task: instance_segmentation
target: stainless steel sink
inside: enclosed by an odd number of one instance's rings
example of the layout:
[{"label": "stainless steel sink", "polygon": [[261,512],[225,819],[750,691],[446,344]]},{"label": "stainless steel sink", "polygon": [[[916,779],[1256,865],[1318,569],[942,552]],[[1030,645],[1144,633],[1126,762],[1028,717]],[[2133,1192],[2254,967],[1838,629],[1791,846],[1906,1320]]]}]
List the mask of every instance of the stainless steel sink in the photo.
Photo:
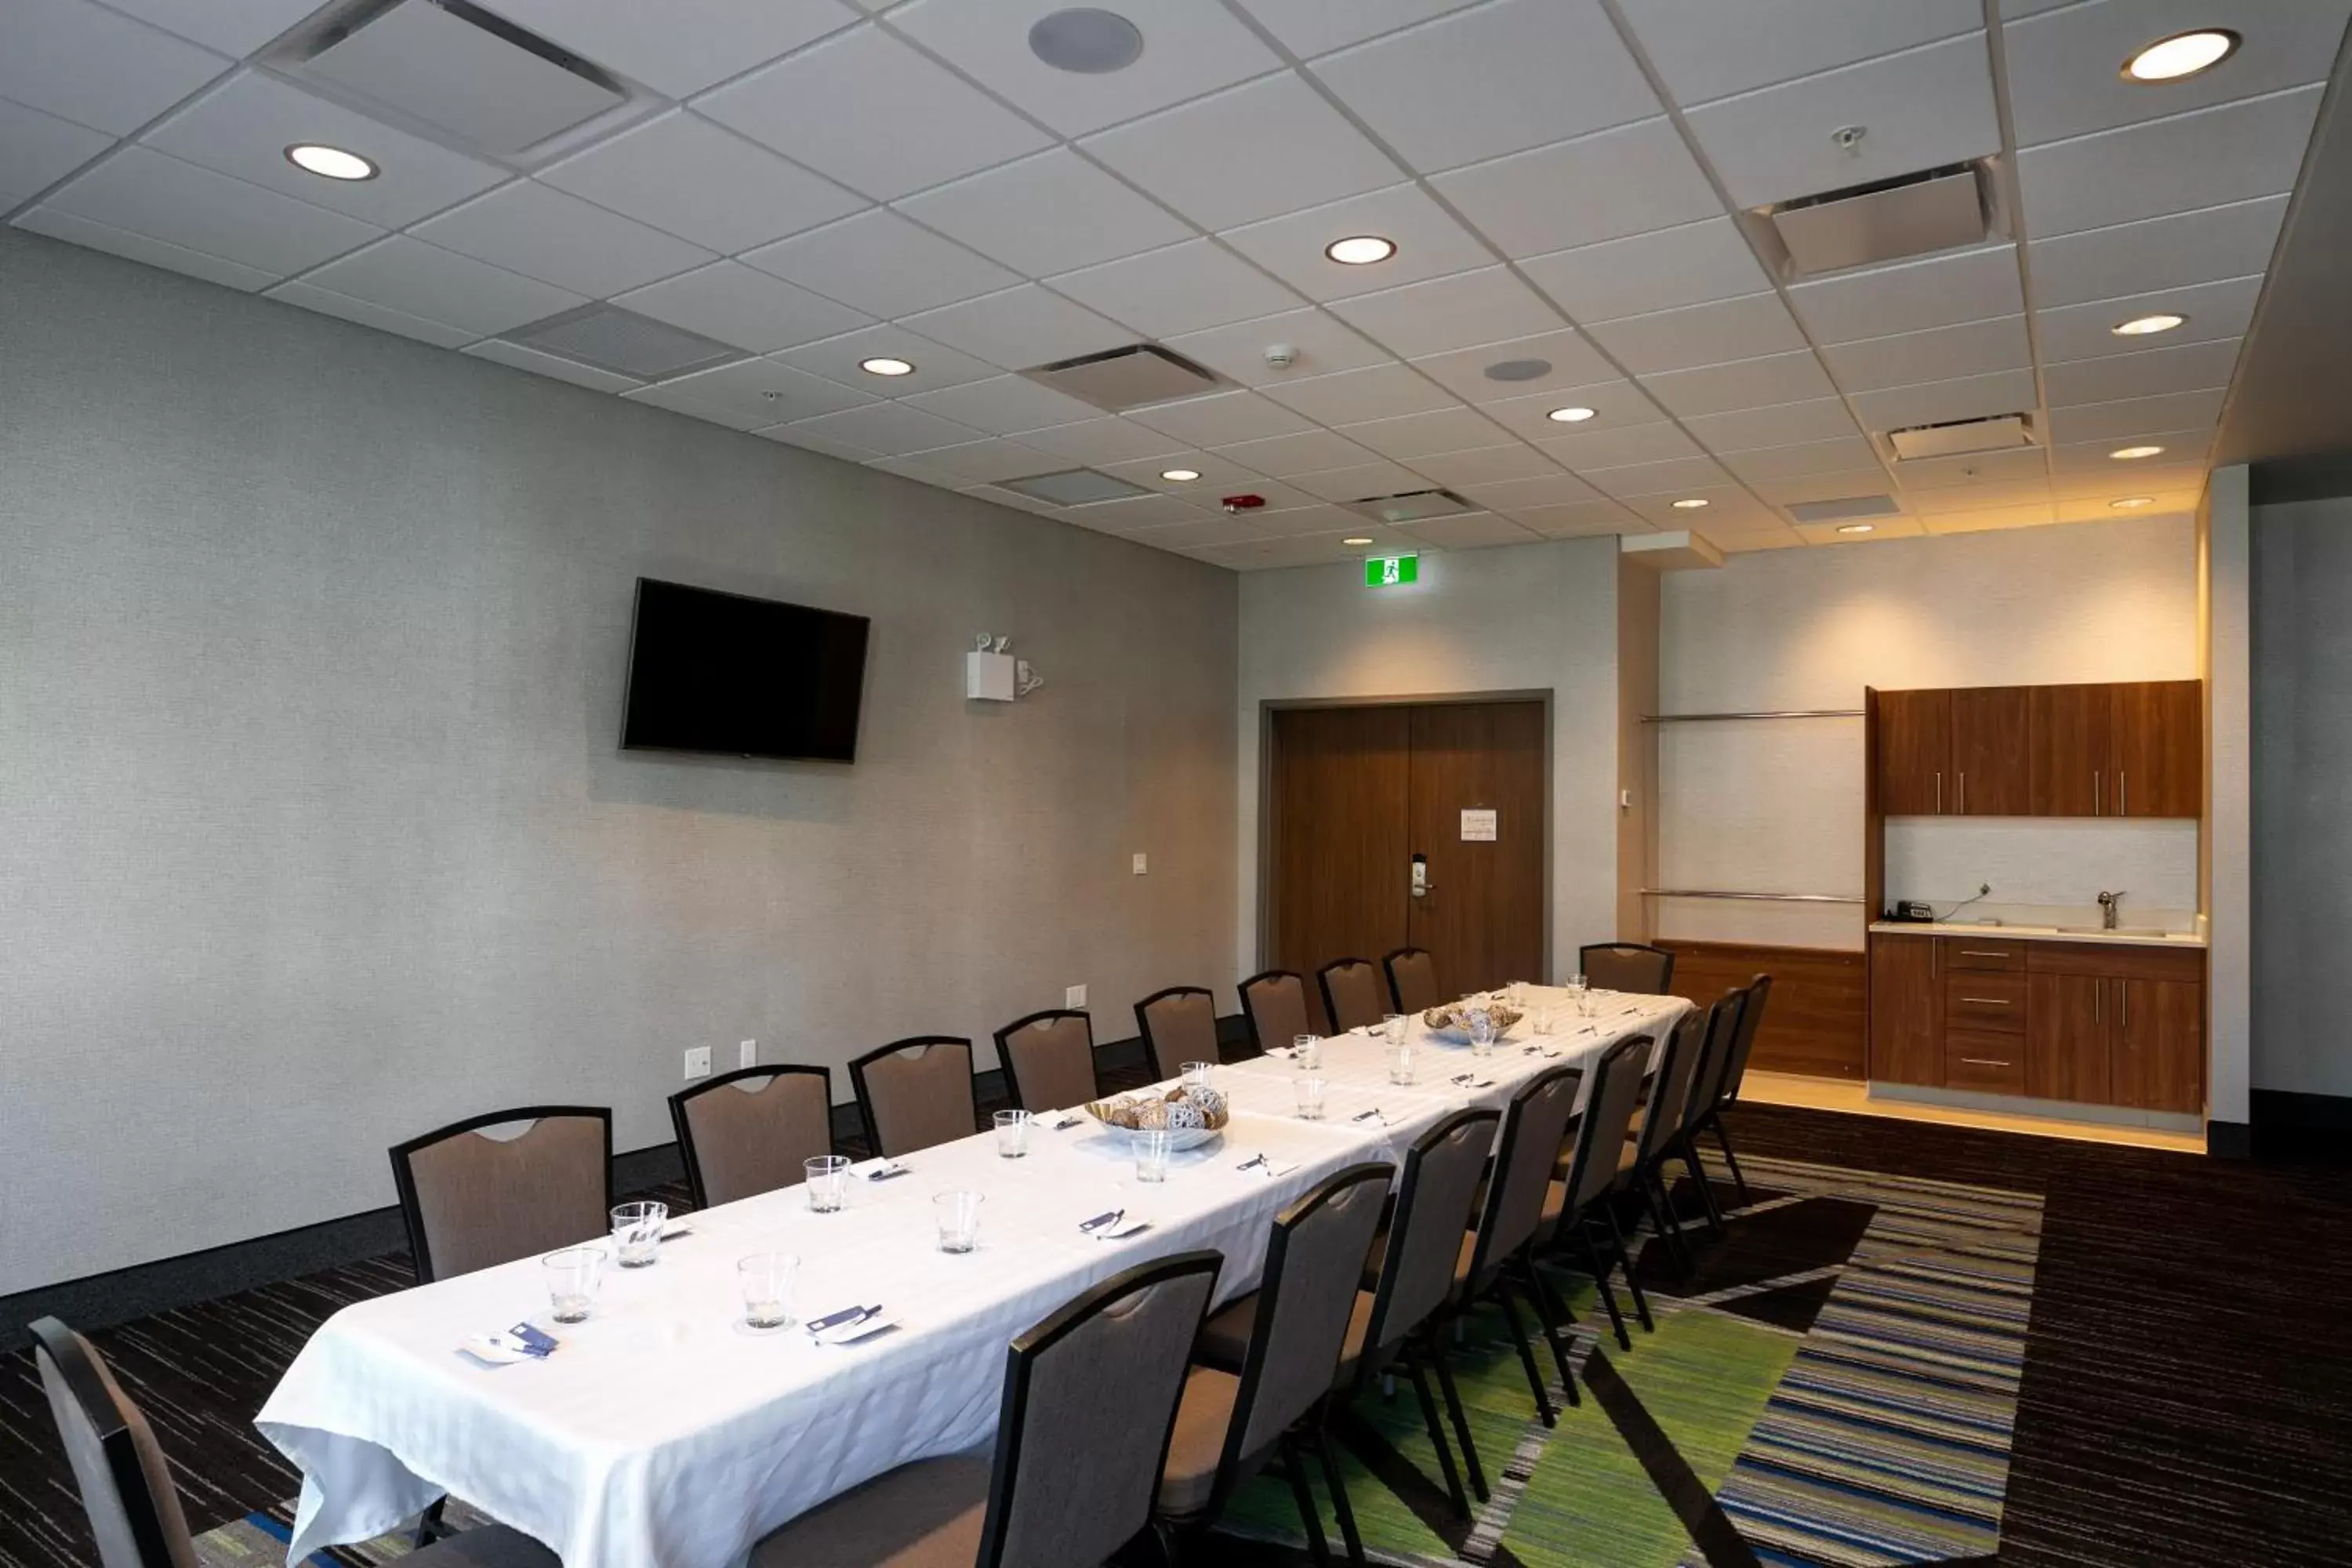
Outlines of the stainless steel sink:
[{"label": "stainless steel sink", "polygon": [[2167,937],[2175,934],[2162,928],[2107,927],[2094,925],[2081,926],[2060,926],[2053,929],[2060,934],[2084,934],[2149,938]]}]

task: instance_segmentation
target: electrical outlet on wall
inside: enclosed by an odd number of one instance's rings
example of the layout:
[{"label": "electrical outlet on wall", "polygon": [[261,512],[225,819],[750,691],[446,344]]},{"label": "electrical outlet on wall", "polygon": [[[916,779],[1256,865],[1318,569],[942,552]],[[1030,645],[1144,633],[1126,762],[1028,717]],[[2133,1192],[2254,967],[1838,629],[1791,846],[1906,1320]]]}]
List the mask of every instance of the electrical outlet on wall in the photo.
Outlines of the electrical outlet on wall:
[{"label": "electrical outlet on wall", "polygon": [[1132,858],[1132,873],[1137,876],[1142,876],[1148,874],[1148,856],[1143,853],[1135,853]]},{"label": "electrical outlet on wall", "polygon": [[1087,989],[1085,984],[1077,984],[1066,988],[1066,1009],[1075,1010],[1086,1008],[1087,1005]]},{"label": "electrical outlet on wall", "polygon": [[739,1043],[739,1056],[738,1068],[748,1068],[757,1065],[758,1056],[757,1042],[753,1039],[746,1039]]},{"label": "electrical outlet on wall", "polygon": [[690,1080],[709,1076],[712,1069],[712,1053],[709,1047],[687,1049],[684,1054],[684,1078]]}]

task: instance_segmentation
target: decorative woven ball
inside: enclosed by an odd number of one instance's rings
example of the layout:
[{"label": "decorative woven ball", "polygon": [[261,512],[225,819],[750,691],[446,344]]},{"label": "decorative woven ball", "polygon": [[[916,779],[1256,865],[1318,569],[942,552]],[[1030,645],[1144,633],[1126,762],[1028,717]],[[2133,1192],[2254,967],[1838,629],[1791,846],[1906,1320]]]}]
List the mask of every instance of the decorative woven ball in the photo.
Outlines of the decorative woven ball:
[{"label": "decorative woven ball", "polygon": [[1185,1091],[1186,1097],[1200,1111],[1207,1124],[1218,1124],[1226,1114],[1228,1107],[1223,1092],[1211,1087],[1192,1088]]},{"label": "decorative woven ball", "polygon": [[1171,1130],[1181,1131],[1203,1129],[1208,1123],[1200,1107],[1186,1099],[1167,1102],[1165,1109],[1166,1123]]},{"label": "decorative woven ball", "polygon": [[1139,1131],[1171,1127],[1171,1108],[1164,1101],[1150,1100],[1135,1107],[1134,1128]]}]

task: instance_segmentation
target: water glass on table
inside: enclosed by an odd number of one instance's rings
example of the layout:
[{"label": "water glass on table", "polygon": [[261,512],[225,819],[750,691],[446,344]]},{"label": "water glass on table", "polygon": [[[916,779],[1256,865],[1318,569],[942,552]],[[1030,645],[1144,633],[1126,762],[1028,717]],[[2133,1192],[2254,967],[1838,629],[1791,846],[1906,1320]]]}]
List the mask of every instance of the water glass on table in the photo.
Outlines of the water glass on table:
[{"label": "water glass on table", "polygon": [[611,1227],[618,1265],[625,1268],[639,1268],[657,1262],[661,1236],[669,1217],[667,1204],[656,1200],[623,1204],[610,1210]]},{"label": "water glass on table", "polygon": [[976,1249],[981,1209],[984,1200],[983,1194],[969,1191],[953,1191],[937,1194],[933,1200],[939,1250],[951,1254],[967,1254]]},{"label": "water glass on table", "polygon": [[993,1118],[998,1153],[1002,1158],[1017,1159],[1024,1157],[1027,1152],[1033,1119],[1030,1111],[1016,1109],[997,1110]]},{"label": "water glass on table", "polygon": [[1213,1064],[1202,1061],[1193,1061],[1181,1064],[1181,1070],[1182,1085],[1188,1089],[1204,1089],[1211,1086]]},{"label": "water glass on table", "polygon": [[1137,1182],[1150,1184],[1165,1183],[1174,1137],[1169,1129],[1140,1129],[1130,1134],[1131,1149],[1135,1162],[1135,1173]]},{"label": "water glass on table", "polygon": [[1493,1016],[1486,1006],[1481,1006],[1471,1009],[1467,1016],[1467,1026],[1473,1057],[1486,1058],[1493,1056],[1497,1031]]},{"label": "water glass on table", "polygon": [[839,1154],[807,1158],[803,1163],[807,1202],[811,1212],[824,1213],[837,1212],[843,1207],[851,1160]]},{"label": "water glass on table", "polygon": [[550,1295],[553,1319],[556,1322],[568,1324],[584,1321],[591,1314],[600,1286],[606,1253],[599,1247],[572,1247],[546,1255],[542,1259],[543,1277]]},{"label": "water glass on table", "polygon": [[782,1328],[793,1321],[791,1309],[793,1289],[800,1260],[796,1255],[779,1252],[761,1252],[740,1259],[737,1268],[744,1303],[744,1326],[761,1331]]},{"label": "water glass on table", "polygon": [[1410,1020],[1406,1015],[1392,1013],[1383,1016],[1381,1027],[1384,1039],[1389,1047],[1395,1047],[1405,1044]]},{"label": "water glass on table", "polygon": [[1309,1033],[1294,1037],[1292,1057],[1294,1068],[1311,1072],[1319,1069],[1321,1038]]},{"label": "water glass on table", "polygon": [[1316,1076],[1309,1076],[1298,1079],[1296,1085],[1298,1119],[1309,1121],[1323,1120],[1326,1088],[1326,1079]]},{"label": "water glass on table", "polygon": [[1402,1037],[1400,1031],[1390,1038],[1387,1049],[1388,1079],[1394,1085],[1408,1086],[1414,1082],[1413,1051],[1411,1043]]}]

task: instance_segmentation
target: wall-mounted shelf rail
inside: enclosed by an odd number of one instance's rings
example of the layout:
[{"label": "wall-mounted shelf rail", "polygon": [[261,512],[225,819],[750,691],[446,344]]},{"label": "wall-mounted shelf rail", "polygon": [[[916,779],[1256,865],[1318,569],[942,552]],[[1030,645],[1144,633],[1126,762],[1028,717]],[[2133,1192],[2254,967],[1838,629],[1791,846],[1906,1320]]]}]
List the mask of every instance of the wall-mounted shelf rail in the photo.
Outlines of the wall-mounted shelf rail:
[{"label": "wall-mounted shelf rail", "polygon": [[1861,718],[1864,711],[1860,709],[1840,710],[1731,711],[1702,713],[1644,715],[1640,721],[1645,724],[1661,724],[1735,721]]},{"label": "wall-mounted shelf rail", "polygon": [[1738,890],[1646,889],[1639,889],[1643,897],[1721,900],[1852,905],[1860,906],[1866,902],[1862,897],[1801,893]]}]

